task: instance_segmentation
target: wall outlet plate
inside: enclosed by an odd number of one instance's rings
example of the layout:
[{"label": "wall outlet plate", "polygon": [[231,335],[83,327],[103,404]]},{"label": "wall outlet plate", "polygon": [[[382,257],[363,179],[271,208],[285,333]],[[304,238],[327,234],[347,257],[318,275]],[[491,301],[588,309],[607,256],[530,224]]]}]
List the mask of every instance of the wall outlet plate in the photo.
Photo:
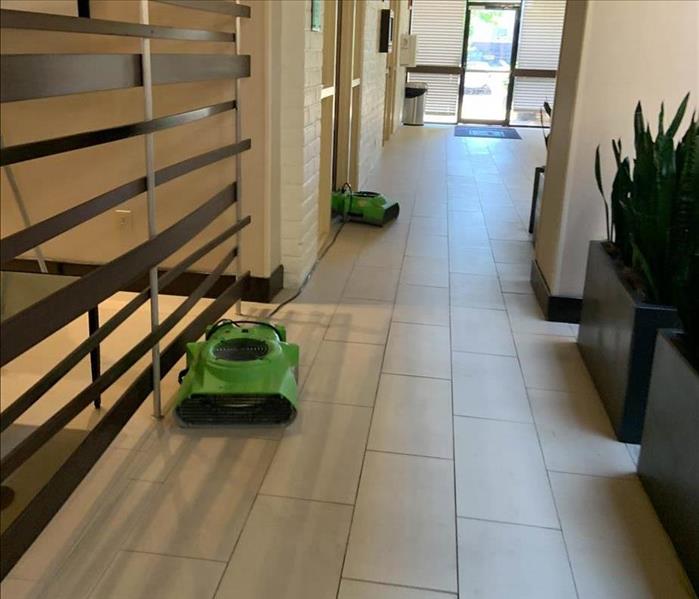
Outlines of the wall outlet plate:
[{"label": "wall outlet plate", "polygon": [[123,209],[118,209],[114,211],[117,227],[122,231],[133,231],[133,214],[131,210]]}]

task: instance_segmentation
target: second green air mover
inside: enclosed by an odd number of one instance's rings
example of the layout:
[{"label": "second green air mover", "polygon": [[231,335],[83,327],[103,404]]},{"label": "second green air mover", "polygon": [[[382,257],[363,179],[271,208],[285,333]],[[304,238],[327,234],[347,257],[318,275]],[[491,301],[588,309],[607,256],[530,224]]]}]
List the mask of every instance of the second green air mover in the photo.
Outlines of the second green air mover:
[{"label": "second green air mover", "polygon": [[349,184],[345,183],[341,190],[332,192],[332,212],[336,215],[340,215],[345,219],[378,226],[382,226],[399,216],[399,203],[391,201],[378,192],[364,191],[353,192]]},{"label": "second green air mover", "polygon": [[286,341],[286,332],[283,326],[262,322],[224,320],[208,327],[204,341],[187,344],[186,369],[180,373],[180,386],[175,409],[176,418],[185,426],[207,426],[265,424],[284,424],[292,421],[297,414],[297,372],[299,361],[299,346]]}]

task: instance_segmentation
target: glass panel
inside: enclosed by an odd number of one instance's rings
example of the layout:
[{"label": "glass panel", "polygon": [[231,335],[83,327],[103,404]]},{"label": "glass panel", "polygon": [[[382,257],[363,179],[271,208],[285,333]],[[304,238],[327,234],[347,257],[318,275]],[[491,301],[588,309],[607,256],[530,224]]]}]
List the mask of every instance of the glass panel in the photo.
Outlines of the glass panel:
[{"label": "glass panel", "polygon": [[408,82],[425,82],[428,87],[425,103],[425,120],[429,122],[446,123],[455,123],[457,115],[460,77],[456,75],[431,73],[408,73]]},{"label": "glass panel", "polygon": [[472,119],[494,121],[503,121],[506,117],[507,94],[510,74],[493,72],[489,73],[479,72],[466,72],[464,80],[464,92],[461,115],[462,120]]},{"label": "glass panel", "polygon": [[417,34],[418,38],[417,51],[417,65],[461,66],[462,60],[464,26],[466,10],[466,1],[442,0],[413,0],[410,29],[412,34]]},{"label": "glass panel", "polygon": [[541,126],[542,120],[545,127],[550,126],[549,117],[542,110],[545,100],[552,106],[555,92],[555,79],[550,78],[516,77],[514,85],[513,100],[510,118],[511,124]]},{"label": "glass panel", "polygon": [[484,9],[475,7],[470,10],[466,70],[509,71],[514,36],[515,20],[515,10]]},{"label": "glass panel", "polygon": [[479,121],[505,121],[507,114],[507,98],[511,67],[511,60],[516,18],[516,10],[508,9],[492,9],[472,6],[469,10],[469,24],[462,105],[460,119]]},{"label": "glass panel", "polygon": [[541,69],[556,70],[558,66],[566,4],[565,0],[528,0],[523,4],[520,27],[517,62],[517,67],[523,69]]}]

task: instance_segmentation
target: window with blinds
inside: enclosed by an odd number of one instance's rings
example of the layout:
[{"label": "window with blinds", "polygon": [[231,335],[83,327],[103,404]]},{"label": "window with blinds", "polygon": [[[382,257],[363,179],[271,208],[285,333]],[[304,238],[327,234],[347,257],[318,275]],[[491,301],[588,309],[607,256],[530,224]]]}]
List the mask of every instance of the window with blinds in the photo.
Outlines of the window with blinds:
[{"label": "window with blinds", "polygon": [[556,70],[558,65],[566,2],[565,0],[525,0],[522,4],[520,22],[520,31],[516,67],[522,69]]},{"label": "window with blinds", "polygon": [[412,6],[411,33],[418,35],[417,54],[417,65],[461,66],[466,6],[466,0],[414,0]]},{"label": "window with blinds", "polygon": [[[459,70],[462,62],[463,43],[466,9],[466,0],[413,0],[410,32],[417,35],[417,64],[421,67],[452,67]],[[454,73],[436,72],[415,72],[408,75],[408,82],[418,81],[427,83],[428,88],[425,103],[425,111],[426,119],[433,122],[452,122],[456,120],[460,79],[460,70]]]},{"label": "window with blinds", "polygon": [[540,71],[533,76],[520,76],[515,71],[515,76],[511,114],[511,122],[518,124],[539,124],[541,107],[546,100],[553,106],[555,90],[555,72],[558,66],[566,0],[524,0],[521,10],[520,29],[516,62],[516,69]]}]

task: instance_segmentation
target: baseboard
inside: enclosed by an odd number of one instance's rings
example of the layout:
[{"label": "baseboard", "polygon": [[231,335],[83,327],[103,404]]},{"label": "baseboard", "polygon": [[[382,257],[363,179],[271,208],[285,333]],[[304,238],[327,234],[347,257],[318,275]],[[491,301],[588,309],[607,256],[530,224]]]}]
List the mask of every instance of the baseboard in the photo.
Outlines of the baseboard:
[{"label": "baseboard", "polygon": [[281,263],[271,274],[270,277],[251,277],[249,285],[243,295],[243,300],[257,302],[268,303],[272,302],[274,298],[283,288],[284,272],[284,268]]},{"label": "baseboard", "polygon": [[[250,281],[243,295],[243,300],[266,303],[271,302],[283,286],[283,265],[279,265],[272,273],[270,277],[250,277]],[[185,272],[166,288],[165,293],[169,295],[189,296],[207,275],[207,273]],[[48,274],[78,277],[82,277],[101,265],[75,263],[55,261],[46,261]],[[36,260],[21,259],[14,259],[2,266],[4,271],[42,274]],[[216,298],[235,281],[235,275],[222,275],[204,296],[208,298]],[[120,290],[131,292],[139,292],[148,286],[148,279],[147,275],[134,280]],[[158,269],[161,274],[166,273],[167,269]]]},{"label": "baseboard", "polygon": [[572,323],[576,324],[580,322],[580,318],[582,307],[582,298],[578,297],[552,295],[536,260],[533,259],[530,276],[530,281],[534,291],[535,295],[547,321]]}]

